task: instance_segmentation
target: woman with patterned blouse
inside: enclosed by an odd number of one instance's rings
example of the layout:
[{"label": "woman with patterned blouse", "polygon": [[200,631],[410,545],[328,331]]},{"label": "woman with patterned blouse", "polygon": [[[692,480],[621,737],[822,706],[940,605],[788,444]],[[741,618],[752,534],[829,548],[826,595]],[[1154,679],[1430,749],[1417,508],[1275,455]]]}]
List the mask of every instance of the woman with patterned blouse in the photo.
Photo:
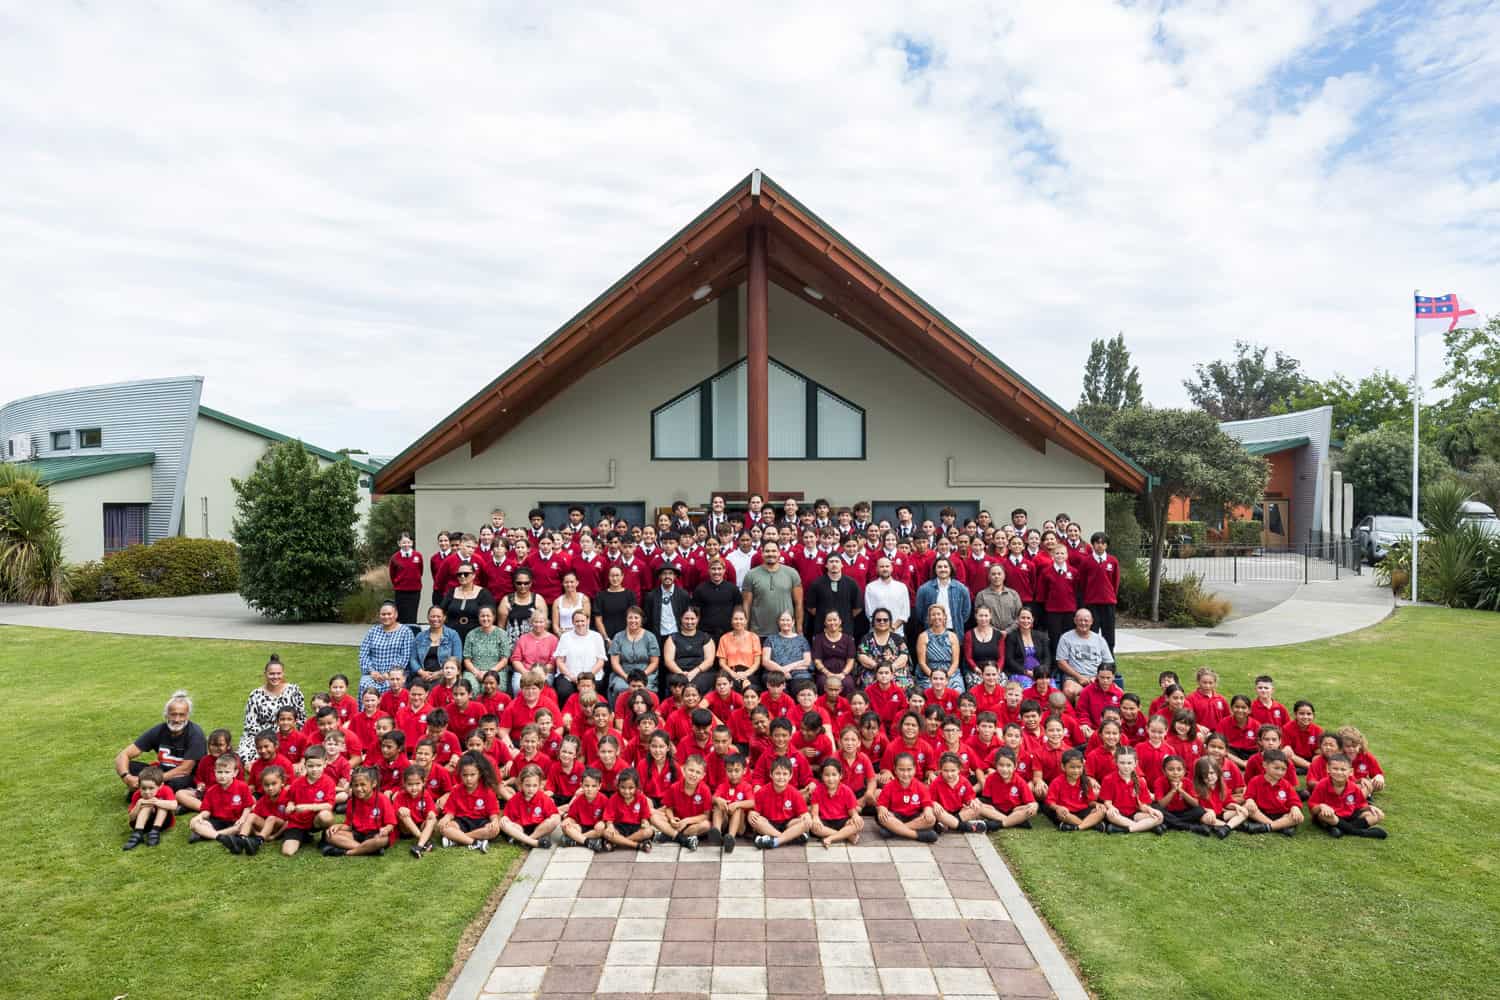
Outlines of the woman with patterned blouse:
[{"label": "woman with patterned blouse", "polygon": [[[255,736],[263,730],[274,728],[277,715],[282,708],[289,707],[295,711],[298,728],[306,722],[306,709],[303,695],[298,686],[286,680],[284,668],[278,656],[273,654],[265,666],[262,685],[251,692],[247,701],[238,754],[247,765],[255,759]],[[388,602],[393,620],[396,614],[394,602]],[[404,632],[410,633],[404,626],[397,626]],[[404,675],[405,666],[404,662],[401,667]]]},{"label": "woman with patterned blouse", "polygon": [[386,601],[381,606],[378,617],[378,623],[370,628],[362,640],[359,649],[360,678],[359,683],[360,693],[370,688],[382,694],[394,687],[403,687],[412,656],[413,635],[410,629],[399,623],[396,606],[393,601]]},{"label": "woman with patterned blouse", "polygon": [[913,683],[910,667],[910,659],[905,640],[899,631],[893,630],[892,612],[884,608],[876,608],[871,616],[872,629],[860,643],[856,657],[862,669],[858,685],[861,690],[875,683],[875,672],[881,664],[888,664],[893,668],[895,682],[904,690],[910,690]]},{"label": "woman with patterned blouse", "polygon": [[[490,670],[507,670],[514,643],[508,632],[497,625],[497,614],[495,608],[483,605],[478,611],[478,626],[470,632],[463,642],[463,663],[466,674],[478,679]],[[506,679],[502,674],[502,685],[508,690]]]}]

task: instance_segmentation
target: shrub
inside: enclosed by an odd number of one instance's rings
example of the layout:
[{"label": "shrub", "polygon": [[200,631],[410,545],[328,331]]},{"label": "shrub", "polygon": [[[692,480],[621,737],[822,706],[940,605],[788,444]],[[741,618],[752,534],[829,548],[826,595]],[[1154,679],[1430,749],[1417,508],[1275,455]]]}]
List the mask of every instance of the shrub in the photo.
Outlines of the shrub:
[{"label": "shrub", "polygon": [[1500,611],[1500,536],[1488,536],[1484,541],[1483,546],[1476,559],[1473,584],[1474,600],[1473,607],[1482,610]]},{"label": "shrub", "polygon": [[[1179,580],[1163,579],[1161,583],[1159,611],[1162,620],[1172,627],[1212,627],[1221,623],[1231,610],[1230,602],[1213,593],[1203,591],[1201,576],[1189,574]],[[1137,562],[1127,566],[1122,564],[1120,585],[1118,592],[1118,609],[1121,615],[1145,621],[1150,618],[1150,594],[1147,572]]]},{"label": "shrub", "polygon": [[1165,534],[1168,540],[1179,544],[1179,554],[1183,556],[1191,555],[1191,551],[1182,551],[1189,547],[1196,548],[1205,544],[1207,537],[1206,523],[1199,521],[1167,521]]},{"label": "shrub", "polygon": [[359,588],[343,600],[340,609],[340,621],[351,624],[373,624],[377,622],[379,607],[391,596],[389,588],[382,588],[363,582]]},{"label": "shrub", "polygon": [[415,539],[415,496],[408,494],[392,494],[377,498],[372,505],[365,523],[364,536],[361,552],[362,563],[367,568],[384,566],[399,546],[399,537],[403,531],[411,534]]},{"label": "shrub", "polygon": [[250,605],[268,617],[289,621],[336,620],[341,614],[343,601],[359,587],[356,531],[358,495],[356,472],[346,459],[322,469],[298,440],[272,445],[246,480],[232,480],[237,493],[234,537],[240,548],[240,591]]},{"label": "shrub", "polygon": [[34,470],[0,463],[0,599],[40,605],[56,605],[67,599],[69,570],[63,559],[62,515]]},{"label": "shrub", "polygon": [[1143,553],[1143,534],[1137,515],[1137,499],[1134,495],[1125,493],[1108,493],[1105,497],[1105,531],[1111,538],[1110,549],[1124,564],[1127,560],[1134,561]]},{"label": "shrub", "polygon": [[[1452,608],[1465,608],[1471,605],[1476,577],[1485,549],[1485,538],[1476,524],[1463,524],[1423,545],[1422,574],[1421,583],[1427,583],[1429,572],[1434,598],[1437,602]],[[1431,560],[1427,558],[1426,550],[1431,547]]]},{"label": "shrub", "polygon": [[1246,554],[1250,551],[1261,547],[1263,523],[1261,520],[1231,520],[1228,525],[1228,532],[1227,541],[1235,554]]},{"label": "shrub", "polygon": [[108,554],[100,561],[92,561],[77,567],[73,573],[71,600],[86,602],[235,592],[239,584],[239,559],[237,547],[229,541],[174,537]]}]

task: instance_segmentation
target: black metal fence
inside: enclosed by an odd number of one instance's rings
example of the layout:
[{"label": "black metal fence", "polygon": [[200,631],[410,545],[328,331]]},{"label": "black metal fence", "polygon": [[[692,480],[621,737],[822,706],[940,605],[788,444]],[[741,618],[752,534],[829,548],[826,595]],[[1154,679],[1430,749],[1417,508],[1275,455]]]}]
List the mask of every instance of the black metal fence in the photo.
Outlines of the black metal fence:
[{"label": "black metal fence", "polygon": [[[1167,546],[1163,560],[1163,578],[1175,580],[1194,574],[1210,583],[1304,583],[1333,580],[1362,573],[1362,554],[1357,544],[1349,539],[1326,538],[1272,549],[1215,543],[1202,544],[1176,543]],[[1143,549],[1140,555],[1142,569],[1149,567],[1150,549]]]}]

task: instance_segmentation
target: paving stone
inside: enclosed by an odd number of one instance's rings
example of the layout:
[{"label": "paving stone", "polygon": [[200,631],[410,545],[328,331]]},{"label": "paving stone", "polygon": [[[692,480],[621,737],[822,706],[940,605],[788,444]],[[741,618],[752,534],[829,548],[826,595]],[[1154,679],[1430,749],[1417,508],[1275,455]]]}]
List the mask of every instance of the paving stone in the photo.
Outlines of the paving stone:
[{"label": "paving stone", "polygon": [[512,942],[506,945],[496,962],[496,966],[545,966],[550,963],[557,942],[547,941],[532,941],[530,942]]},{"label": "paving stone", "polygon": [[979,920],[1003,920],[1009,918],[1002,903],[997,899],[958,899],[957,903],[961,916],[966,919]]},{"label": "paving stone", "polygon": [[560,939],[567,921],[556,918],[546,918],[542,919],[522,919],[518,921],[509,940],[518,942],[535,941],[555,941]]},{"label": "paving stone", "polygon": [[759,878],[752,879],[721,879],[717,884],[717,892],[720,899],[763,899],[766,894],[765,880]]},{"label": "paving stone", "polygon": [[765,941],[721,940],[715,941],[713,965],[718,966],[742,966],[746,965],[763,966],[767,965],[767,946]]},{"label": "paving stone", "polygon": [[675,864],[681,851],[680,847],[675,844],[655,844],[650,852],[637,852],[637,863],[666,864]]},{"label": "paving stone", "polygon": [[709,918],[683,918],[669,917],[664,926],[663,939],[670,941],[712,941],[715,937],[716,920]]},{"label": "paving stone", "polygon": [[907,919],[911,917],[911,913],[908,903],[904,898],[896,899],[874,899],[861,897],[861,908],[866,920]]},{"label": "paving stone", "polygon": [[569,941],[558,944],[550,963],[556,965],[598,965],[603,963],[606,957],[609,944],[609,940],[599,940],[595,941]]},{"label": "paving stone", "polygon": [[937,979],[939,990],[946,994],[973,994],[992,991],[995,986],[986,968],[934,966],[933,972]]},{"label": "paving stone", "polygon": [[818,966],[820,962],[819,944],[809,941],[782,941],[767,943],[767,964],[773,966]]},{"label": "paving stone", "polygon": [[795,899],[775,898],[768,890],[768,897],[765,902],[766,916],[768,921],[792,919],[811,919],[813,915],[812,900],[804,897]]},{"label": "paving stone", "polygon": [[599,965],[560,966],[549,967],[540,988],[543,995],[551,997],[561,993],[579,993],[590,994],[594,992],[598,985],[602,969]]},{"label": "paving stone", "polygon": [[952,898],[947,882],[940,878],[924,879],[920,878],[914,879],[902,878],[901,883],[908,899],[930,898],[945,899]]},{"label": "paving stone", "polygon": [[541,878],[542,882],[560,879],[583,879],[589,874],[590,864],[588,860],[571,861],[562,855],[554,855],[553,859],[549,864]]},{"label": "paving stone", "polygon": [[765,993],[767,989],[767,971],[766,967],[744,966],[715,966],[712,971],[711,993]]},{"label": "paving stone", "polygon": [[582,879],[544,879],[536,884],[533,890],[533,898],[576,898],[582,885]]},{"label": "paving stone", "polygon": [[850,871],[857,883],[872,881],[892,881],[899,879],[899,873],[895,864],[890,862],[862,862],[849,865]]},{"label": "paving stone", "polygon": [[880,967],[878,971],[881,987],[886,994],[937,994],[935,978],[931,969],[924,967],[892,968]]},{"label": "paving stone", "polygon": [[892,861],[890,849],[884,844],[863,844],[849,847],[847,860],[853,863],[882,862],[888,863]]},{"label": "paving stone", "polygon": [[806,870],[807,877],[819,879],[852,878],[852,866],[846,861],[826,861],[816,864],[809,861]]},{"label": "paving stone", "polygon": [[619,916],[623,919],[642,917],[664,918],[668,915],[670,900],[666,898],[634,899],[627,898],[623,900]]},{"label": "paving stone", "polygon": [[663,939],[666,918],[635,918],[637,919],[617,921],[613,936],[615,941],[659,941]]},{"label": "paving stone", "polygon": [[924,943],[924,950],[927,956],[928,964],[934,967],[977,967],[982,964],[979,950],[975,944],[967,941],[933,941]]},{"label": "paving stone", "polygon": [[1023,944],[1023,938],[1010,920],[977,920],[971,919],[963,921],[970,939],[977,942],[990,943]]},{"label": "paving stone", "polygon": [[570,914],[575,901],[571,899],[559,898],[552,898],[538,899],[534,898],[529,900],[524,911],[523,916],[527,918],[566,918]]},{"label": "paving stone", "polygon": [[865,919],[868,940],[875,942],[907,942],[914,943],[920,940],[916,922],[911,919]]},{"label": "paving stone", "polygon": [[873,968],[836,967],[823,970],[824,987],[829,997],[842,996],[859,996],[880,995],[883,991],[878,972]]},{"label": "paving stone", "polygon": [[888,881],[855,881],[856,895],[863,900],[892,899],[904,899],[908,897],[902,882],[892,880]]},{"label": "paving stone", "polygon": [[710,941],[664,941],[660,953],[660,961],[663,966],[697,966],[708,967],[712,965],[714,943]]},{"label": "paving stone", "polygon": [[926,861],[906,861],[898,859],[894,864],[899,877],[904,881],[910,879],[942,879],[944,875],[936,862]]},{"label": "paving stone", "polygon": [[825,986],[822,971],[815,967],[772,966],[766,970],[768,988],[772,996],[780,995],[789,996],[819,996],[823,994]]},{"label": "paving stone", "polygon": [[913,942],[901,942],[884,941],[871,943],[874,966],[897,967],[908,967],[921,960],[921,946]]},{"label": "paving stone", "polygon": [[987,878],[982,867],[976,862],[972,863],[952,862],[940,862],[938,866],[941,871],[942,876],[952,881],[985,881]]},{"label": "paving stone", "polygon": [[763,865],[765,879],[805,879],[809,877],[809,871],[808,862],[788,861],[775,857],[766,859]]},{"label": "paving stone", "polygon": [[998,895],[993,887],[989,882],[965,881],[948,880],[950,891],[953,897],[958,900],[998,900]]},{"label": "paving stone", "polygon": [[651,993],[655,981],[657,970],[654,964],[643,966],[607,966],[603,968],[597,992],[601,997],[607,994],[626,994],[647,995]]},{"label": "paving stone", "polygon": [[863,920],[816,919],[815,923],[819,941],[856,941],[863,942],[869,939]]},{"label": "paving stone", "polygon": [[676,870],[675,881],[680,882],[686,881],[718,880],[721,876],[721,866],[716,863],[703,863],[699,864],[680,864]]},{"label": "paving stone", "polygon": [[668,917],[703,917],[712,918],[716,916],[718,907],[717,898],[686,898],[677,896],[670,899],[667,913]]},{"label": "paving stone", "polygon": [[798,879],[773,879],[768,877],[764,884],[764,894],[767,899],[805,899],[810,897],[811,893],[810,881],[806,878]]},{"label": "paving stone", "polygon": [[524,993],[539,990],[547,970],[546,966],[515,967],[497,968],[488,978],[485,989],[492,992],[517,992]]},{"label": "paving stone", "polygon": [[829,863],[847,862],[849,858],[849,846],[838,844],[820,850],[809,852],[806,859],[809,864],[815,864],[819,865]]},{"label": "paving stone", "polygon": [[760,898],[741,899],[719,898],[717,914],[720,918],[744,918],[763,919],[765,914],[764,899]]},{"label": "paving stone", "polygon": [[560,940],[572,941],[609,940],[613,935],[617,921],[613,918],[595,917],[577,917],[569,919]]},{"label": "paving stone", "polygon": [[949,899],[908,899],[907,902],[913,917],[920,921],[935,920],[955,920],[959,918],[959,913],[956,901]]},{"label": "paving stone", "polygon": [[924,920],[918,919],[916,923],[920,940],[926,942],[963,941],[965,936],[964,927],[960,920]]},{"label": "paving stone", "polygon": [[986,942],[976,945],[983,963],[991,969],[1027,969],[1036,967],[1037,963],[1029,948],[1023,944],[993,943]]},{"label": "paving stone", "polygon": [[721,890],[722,881],[709,879],[711,880],[685,881],[678,880],[670,886],[671,897],[675,899],[692,898],[714,899],[724,895]]},{"label": "paving stone", "polygon": [[580,898],[574,901],[570,916],[576,918],[582,917],[595,918],[614,918],[619,915],[623,902],[622,898],[618,896],[603,898]]},{"label": "paving stone", "polygon": [[786,919],[774,921],[767,921],[765,934],[767,942],[790,941],[815,941],[815,926],[812,919]]},{"label": "paving stone", "polygon": [[722,918],[716,920],[715,941],[767,941],[768,922],[762,919]]},{"label": "paving stone", "polygon": [[977,858],[973,849],[965,842],[951,840],[931,846],[931,854],[934,859],[940,862],[972,863]]},{"label": "paving stone", "polygon": [[[625,896],[636,898],[670,898],[673,894],[673,881],[650,878],[632,878],[627,885]],[[684,883],[688,885],[695,885],[701,883]]]},{"label": "paving stone", "polygon": [[[610,853],[597,854],[591,860],[591,865],[600,867],[612,867],[632,865],[638,853],[626,851],[617,850]],[[596,868],[594,873],[598,873]]]},{"label": "paving stone", "polygon": [[578,894],[579,898],[625,897],[628,879],[621,877],[619,878],[596,878],[584,880]]},{"label": "paving stone", "polygon": [[823,919],[859,919],[863,917],[859,899],[842,899],[818,897],[813,900],[814,913],[815,917]]},{"label": "paving stone", "polygon": [[825,879],[817,878],[814,871],[814,878],[810,880],[811,893],[814,897],[835,898],[855,898],[857,895],[855,882],[852,877],[832,879]]},{"label": "paving stone", "polygon": [[875,964],[870,944],[865,941],[820,941],[818,945],[821,967],[845,966],[866,967]]},{"label": "paving stone", "polygon": [[696,993],[710,990],[712,970],[710,965],[662,965],[657,971],[654,992],[660,993],[687,992]]},{"label": "paving stone", "polygon": [[653,966],[658,963],[661,941],[611,941],[605,960],[605,966]]},{"label": "paving stone", "polygon": [[1050,984],[1039,969],[1028,970],[1010,969],[992,969],[991,974],[1001,995],[1009,997],[1047,997],[1052,995]]}]

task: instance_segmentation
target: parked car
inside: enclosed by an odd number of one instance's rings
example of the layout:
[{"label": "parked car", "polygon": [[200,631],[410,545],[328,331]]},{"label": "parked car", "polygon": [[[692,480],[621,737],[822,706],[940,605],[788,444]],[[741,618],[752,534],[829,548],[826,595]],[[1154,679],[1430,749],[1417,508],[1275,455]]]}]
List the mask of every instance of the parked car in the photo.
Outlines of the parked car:
[{"label": "parked car", "polygon": [[1485,535],[1493,536],[1500,535],[1500,519],[1492,508],[1485,503],[1475,500],[1471,500],[1464,503],[1461,508],[1463,520],[1468,523],[1475,523]]},{"label": "parked car", "polygon": [[[1353,537],[1365,560],[1373,564],[1384,559],[1391,545],[1402,539],[1410,539],[1413,521],[1410,517],[1379,515],[1368,515],[1355,526]],[[1426,537],[1426,529],[1418,522],[1417,529],[1419,537]]]}]

